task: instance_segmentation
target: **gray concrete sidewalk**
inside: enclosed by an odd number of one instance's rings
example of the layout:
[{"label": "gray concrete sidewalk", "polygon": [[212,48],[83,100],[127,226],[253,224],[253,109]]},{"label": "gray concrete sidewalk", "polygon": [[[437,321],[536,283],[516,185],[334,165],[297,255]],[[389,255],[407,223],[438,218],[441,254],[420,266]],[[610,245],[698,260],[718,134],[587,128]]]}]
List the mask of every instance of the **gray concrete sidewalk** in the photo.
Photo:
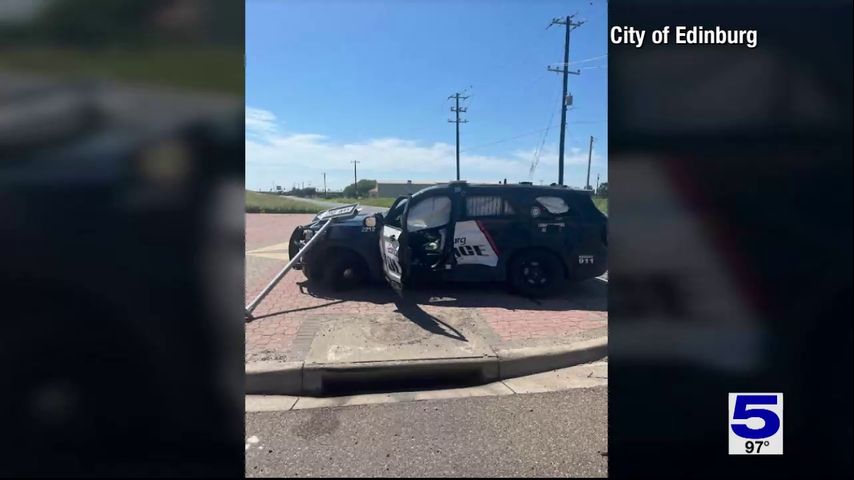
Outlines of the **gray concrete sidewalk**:
[{"label": "gray concrete sidewalk", "polygon": [[[404,302],[385,284],[368,285],[346,292],[328,292],[310,284],[300,271],[293,271],[278,284],[257,310],[245,329],[246,393],[257,394],[323,395],[398,388],[429,385],[428,389],[445,384],[477,384],[565,367],[605,357],[607,345],[607,281],[596,279],[574,284],[553,298],[535,300],[511,294],[502,285],[433,285],[409,290]],[[247,215],[246,297],[248,302],[288,260],[286,240],[295,225],[308,221],[312,215]]]},{"label": "gray concrete sidewalk", "polygon": [[297,335],[295,354],[288,362],[272,360],[248,362],[246,366],[246,394],[318,395],[343,394],[375,390],[390,391],[409,388],[413,385],[429,386],[481,384],[548,371],[597,360],[607,356],[607,332],[603,329],[584,331],[570,337],[503,342],[473,315],[446,315],[441,319],[424,314],[423,323],[414,322],[402,314],[389,314],[366,317],[330,318],[317,322],[313,329]]}]

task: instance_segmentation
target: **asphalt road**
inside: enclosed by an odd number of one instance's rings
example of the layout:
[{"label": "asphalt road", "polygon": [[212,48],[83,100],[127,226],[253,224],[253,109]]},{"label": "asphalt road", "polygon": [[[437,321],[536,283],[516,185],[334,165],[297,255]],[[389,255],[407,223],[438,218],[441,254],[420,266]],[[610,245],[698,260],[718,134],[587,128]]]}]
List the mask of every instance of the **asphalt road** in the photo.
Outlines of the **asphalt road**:
[{"label": "asphalt road", "polygon": [[246,476],[412,476],[418,477],[571,476],[607,477],[607,386],[539,394],[515,395],[273,412],[246,413],[247,420]]}]

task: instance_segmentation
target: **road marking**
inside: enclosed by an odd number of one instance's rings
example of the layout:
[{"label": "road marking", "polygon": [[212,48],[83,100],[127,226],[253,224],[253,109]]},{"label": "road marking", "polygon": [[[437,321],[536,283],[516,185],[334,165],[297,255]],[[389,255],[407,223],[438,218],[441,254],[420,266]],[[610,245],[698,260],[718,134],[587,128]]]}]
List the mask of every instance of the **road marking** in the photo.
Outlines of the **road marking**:
[{"label": "road marking", "polygon": [[244,253],[249,256],[268,258],[279,260],[287,261],[290,259],[288,251],[289,251],[289,242],[285,242],[264,247]]}]

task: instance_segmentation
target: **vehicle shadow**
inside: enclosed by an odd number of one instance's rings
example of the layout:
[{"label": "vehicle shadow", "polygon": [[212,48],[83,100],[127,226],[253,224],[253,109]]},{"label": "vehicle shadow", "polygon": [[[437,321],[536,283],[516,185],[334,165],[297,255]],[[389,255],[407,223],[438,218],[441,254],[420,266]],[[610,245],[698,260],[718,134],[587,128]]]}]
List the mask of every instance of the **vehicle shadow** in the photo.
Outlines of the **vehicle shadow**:
[{"label": "vehicle shadow", "polygon": [[398,312],[419,327],[433,334],[445,336],[452,339],[461,341],[468,342],[465,336],[455,328],[447,323],[423,310],[419,304],[407,299],[402,299],[398,298],[395,302]]},{"label": "vehicle shadow", "polygon": [[408,305],[462,308],[501,308],[511,310],[567,311],[573,310],[592,311],[608,311],[608,283],[598,279],[592,279],[570,284],[553,297],[536,299],[510,292],[506,285],[499,283],[462,283],[446,284],[436,283],[419,285],[405,290],[402,300],[387,284],[380,282],[369,283],[348,291],[333,291],[308,281],[298,283],[301,293],[329,301],[354,301],[380,304],[401,303]]}]

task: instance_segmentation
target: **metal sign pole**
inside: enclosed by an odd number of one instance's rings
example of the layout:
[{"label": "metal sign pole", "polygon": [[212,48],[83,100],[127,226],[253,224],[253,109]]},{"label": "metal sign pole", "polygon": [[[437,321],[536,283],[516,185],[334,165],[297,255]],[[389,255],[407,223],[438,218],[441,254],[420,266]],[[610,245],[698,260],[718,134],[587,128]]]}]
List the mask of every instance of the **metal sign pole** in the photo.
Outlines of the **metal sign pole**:
[{"label": "metal sign pole", "polygon": [[328,226],[332,224],[332,219],[326,221],[321,228],[306,244],[271,281],[256,297],[250,304],[245,307],[245,313],[247,318],[252,318],[252,312],[258,305],[285,275],[292,267],[309,249],[312,245],[324,232]]}]

